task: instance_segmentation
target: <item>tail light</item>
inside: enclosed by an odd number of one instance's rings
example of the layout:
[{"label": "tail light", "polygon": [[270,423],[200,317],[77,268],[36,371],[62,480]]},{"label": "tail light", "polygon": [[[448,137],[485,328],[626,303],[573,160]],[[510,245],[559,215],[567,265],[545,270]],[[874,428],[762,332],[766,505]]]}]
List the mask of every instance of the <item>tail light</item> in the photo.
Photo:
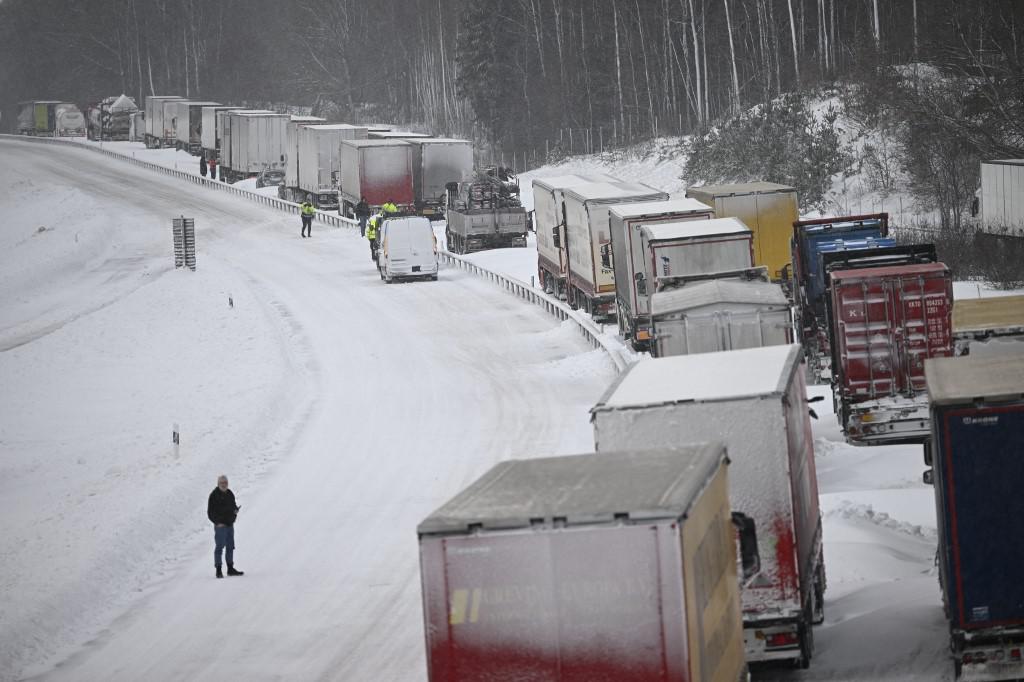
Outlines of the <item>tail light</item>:
[{"label": "tail light", "polygon": [[974,662],[974,655],[970,653],[965,653],[962,660],[964,664],[970,664]]},{"label": "tail light", "polygon": [[1017,662],[1021,661],[1021,648],[1015,648],[1010,650],[1009,657],[1011,661],[1015,661]]},{"label": "tail light", "polygon": [[777,633],[769,635],[766,640],[766,648],[776,648],[796,646],[800,643],[796,633],[788,632],[783,633]]}]

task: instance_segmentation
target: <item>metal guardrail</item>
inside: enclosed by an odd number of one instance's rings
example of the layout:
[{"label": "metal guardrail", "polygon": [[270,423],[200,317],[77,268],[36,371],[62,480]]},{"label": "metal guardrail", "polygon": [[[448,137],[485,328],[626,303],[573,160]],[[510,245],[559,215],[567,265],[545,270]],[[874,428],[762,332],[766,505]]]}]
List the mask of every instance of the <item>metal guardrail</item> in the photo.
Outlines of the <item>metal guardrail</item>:
[{"label": "metal guardrail", "polygon": [[[623,349],[610,342],[599,327],[591,320],[561,301],[528,284],[485,268],[448,251],[440,251],[440,260],[447,265],[461,269],[488,280],[512,294],[543,308],[550,314],[561,320],[571,320],[581,333],[594,348],[604,350],[613,362],[617,372],[623,371],[629,363]],[[157,172],[219,191],[225,191],[279,210],[294,214],[299,212],[299,204],[267,196],[181,170],[169,168],[97,146],[82,144],[75,140],[69,139],[13,135],[0,135],[3,138],[54,144],[73,145],[77,148],[90,150]],[[341,216],[318,212],[315,220],[337,227],[357,227],[359,222]]]}]

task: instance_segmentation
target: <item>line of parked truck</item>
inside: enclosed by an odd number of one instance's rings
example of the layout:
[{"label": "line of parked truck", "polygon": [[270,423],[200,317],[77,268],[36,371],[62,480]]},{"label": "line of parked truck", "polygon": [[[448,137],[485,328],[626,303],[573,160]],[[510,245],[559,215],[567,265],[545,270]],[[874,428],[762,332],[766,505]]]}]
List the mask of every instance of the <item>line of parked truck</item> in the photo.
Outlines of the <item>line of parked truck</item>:
[{"label": "line of parked truck", "polygon": [[765,183],[695,188],[678,198],[604,175],[547,177],[533,181],[541,286],[598,317],[617,318],[621,334],[652,354],[629,366],[591,410],[596,454],[501,463],[418,526],[430,679],[745,680],[747,665],[784,660],[807,668],[813,653],[813,625],[824,619],[826,580],[806,377],[832,380],[838,416],[850,443],[922,443],[938,509],[940,582],[950,626],[950,649],[958,679],[1012,680],[1024,677],[1024,603],[1020,522],[1024,513],[1024,296],[953,303],[950,273],[930,245],[899,245],[889,235],[886,214],[800,221],[793,189]]}]

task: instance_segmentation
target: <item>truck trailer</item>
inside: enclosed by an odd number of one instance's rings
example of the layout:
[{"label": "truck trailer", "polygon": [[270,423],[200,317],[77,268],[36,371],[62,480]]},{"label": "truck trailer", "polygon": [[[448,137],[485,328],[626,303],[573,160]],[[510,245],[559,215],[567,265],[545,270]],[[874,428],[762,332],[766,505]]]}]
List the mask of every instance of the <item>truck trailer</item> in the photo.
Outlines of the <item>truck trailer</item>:
[{"label": "truck trailer", "polygon": [[744,551],[741,593],[746,661],[790,661],[807,668],[813,653],[813,623],[823,621],[825,582],[822,535],[812,437],[800,346],[790,345],[640,360],[624,371],[591,411],[596,450],[600,453],[626,449],[657,449],[679,443],[723,440],[731,458],[729,489],[732,510],[752,520],[760,550],[756,559]]},{"label": "truck trailer", "polygon": [[605,174],[585,174],[536,178],[532,180],[534,203],[534,229],[536,236],[536,246],[538,253],[538,270],[539,284],[546,292],[563,300],[567,298],[568,257],[565,237],[564,190],[570,187],[590,183],[600,183],[619,182],[618,178]]},{"label": "truck trailer", "polygon": [[418,528],[428,679],[432,681],[489,682],[500,680],[572,682],[737,682],[746,678],[739,607],[733,523],[728,496],[728,458],[720,442],[651,451],[592,454],[501,462],[423,521]]},{"label": "truck trailer", "polygon": [[205,159],[218,158],[220,154],[222,136],[220,127],[222,119],[216,115],[220,112],[245,110],[243,107],[220,105],[208,105],[202,107],[202,121],[200,135],[200,153]]},{"label": "truck trailer", "polygon": [[790,239],[793,225],[799,218],[797,192],[793,187],[767,182],[748,183],[692,187],[687,190],[686,195],[712,207],[717,218],[733,217],[738,218],[751,229],[754,237],[754,257],[756,266],[766,266],[773,281],[781,281],[785,276],[785,270],[790,261]]},{"label": "truck trailer", "polygon": [[412,145],[412,154],[414,201],[416,213],[432,220],[444,219],[446,203],[446,192],[451,183],[465,183],[473,178],[473,150],[471,141],[451,138],[417,137],[407,139]]},{"label": "truck trailer", "polygon": [[620,205],[609,208],[609,225],[612,244],[618,324],[622,338],[631,339],[636,350],[646,350],[649,346],[651,330],[650,300],[663,278],[703,275],[752,267],[751,231],[737,219],[715,219],[710,208],[692,199],[672,199],[668,201]]},{"label": "truck trailer", "polygon": [[793,343],[792,316],[788,299],[779,284],[768,282],[766,271],[763,279],[732,278],[712,279],[691,282],[682,287],[657,292],[651,298],[651,355],[658,357],[735,350]]},{"label": "truck trailer", "polygon": [[1024,679],[1024,582],[1021,578],[1024,564],[1024,494],[1024,352],[998,356],[930,359],[925,368],[931,407],[931,467],[924,479],[934,484],[938,529],[937,560],[940,586],[950,634],[950,650],[957,680],[1010,681]]},{"label": "truck trailer", "polygon": [[340,195],[342,216],[354,217],[355,205],[364,197],[371,207],[379,207],[389,201],[395,203],[403,212],[410,211],[414,204],[414,190],[412,160],[413,154],[412,145],[407,141],[399,139],[354,139],[342,140],[340,149],[341,177]]},{"label": "truck trailer", "polygon": [[[924,368],[926,359],[953,355],[952,316],[952,278],[949,269],[942,263],[931,262],[836,270],[829,273],[828,319],[835,412],[848,442],[857,445],[873,445],[894,443],[924,443],[930,431]],[[862,257],[896,251],[892,249],[880,249]]]},{"label": "truck trailer", "polygon": [[176,101],[185,99],[179,96],[161,96],[151,95],[145,97],[145,143],[148,148],[161,148],[164,144],[169,120],[165,122],[165,112],[164,103],[171,101]]},{"label": "truck trailer", "polygon": [[226,115],[225,142],[228,146],[229,154],[225,154],[221,164],[221,175],[231,182],[255,176],[265,169],[276,169],[283,170],[286,156],[285,139],[285,128],[289,118],[287,114],[275,113],[251,113],[247,111],[228,111]]},{"label": "truck trailer", "polygon": [[[312,197],[312,202],[318,209],[328,211],[339,211],[340,159],[341,144],[342,140],[365,139],[366,128],[347,124],[312,123],[296,126],[295,131],[296,144],[294,150],[297,186],[293,186],[288,200],[299,201],[306,197]],[[290,181],[286,170],[285,185]]]},{"label": "truck trailer", "polygon": [[954,301],[952,322],[955,346],[955,355],[980,355],[1015,350],[1024,351],[1024,295],[1017,295],[959,300]]},{"label": "truck trailer", "polygon": [[286,126],[285,139],[286,155],[284,171],[284,182],[279,187],[279,198],[290,201],[302,201],[299,192],[298,165],[298,128],[306,125],[317,124],[326,124],[327,120],[320,117],[309,116],[291,115]]},{"label": "truck trailer", "polygon": [[72,136],[82,136],[86,134],[86,120],[80,109],[75,105],[67,102],[55,101],[29,101],[19,103],[18,128],[19,134],[34,136],[53,136],[57,137]]},{"label": "truck trailer", "polygon": [[981,167],[981,208],[982,230],[992,233],[1024,237],[1024,159],[1007,159],[982,162]]},{"label": "truck trailer", "polygon": [[609,221],[609,208],[615,205],[668,200],[668,194],[639,183],[617,182],[613,183],[594,183],[578,185],[562,190],[565,210],[565,234],[568,257],[568,303],[602,320],[614,320],[616,313],[616,291]]},{"label": "truck trailer", "polygon": [[174,114],[172,121],[175,133],[174,144],[176,149],[186,151],[192,154],[198,154],[202,147],[203,108],[210,106],[219,106],[218,102],[207,101],[179,100],[172,105]]},{"label": "truck trailer", "polygon": [[126,141],[130,139],[132,126],[132,118],[138,110],[134,100],[123,94],[119,96],[112,96],[104,99],[88,108],[87,113],[88,137],[93,140],[112,141]]}]

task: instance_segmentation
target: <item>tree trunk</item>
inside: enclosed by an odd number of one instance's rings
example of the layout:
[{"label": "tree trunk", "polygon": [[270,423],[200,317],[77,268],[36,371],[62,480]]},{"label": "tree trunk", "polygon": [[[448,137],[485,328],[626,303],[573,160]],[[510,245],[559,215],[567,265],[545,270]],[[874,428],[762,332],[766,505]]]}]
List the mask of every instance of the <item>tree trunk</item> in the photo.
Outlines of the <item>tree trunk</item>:
[{"label": "tree trunk", "polygon": [[736,58],[728,0],[722,0],[725,10],[726,26],[728,35],[732,70],[733,88],[733,111],[738,114],[740,107],[740,94]]},{"label": "tree trunk", "polygon": [[794,65],[794,69],[797,89],[800,85],[799,57],[797,39],[797,32],[793,9],[793,0],[787,0],[791,31]]}]

